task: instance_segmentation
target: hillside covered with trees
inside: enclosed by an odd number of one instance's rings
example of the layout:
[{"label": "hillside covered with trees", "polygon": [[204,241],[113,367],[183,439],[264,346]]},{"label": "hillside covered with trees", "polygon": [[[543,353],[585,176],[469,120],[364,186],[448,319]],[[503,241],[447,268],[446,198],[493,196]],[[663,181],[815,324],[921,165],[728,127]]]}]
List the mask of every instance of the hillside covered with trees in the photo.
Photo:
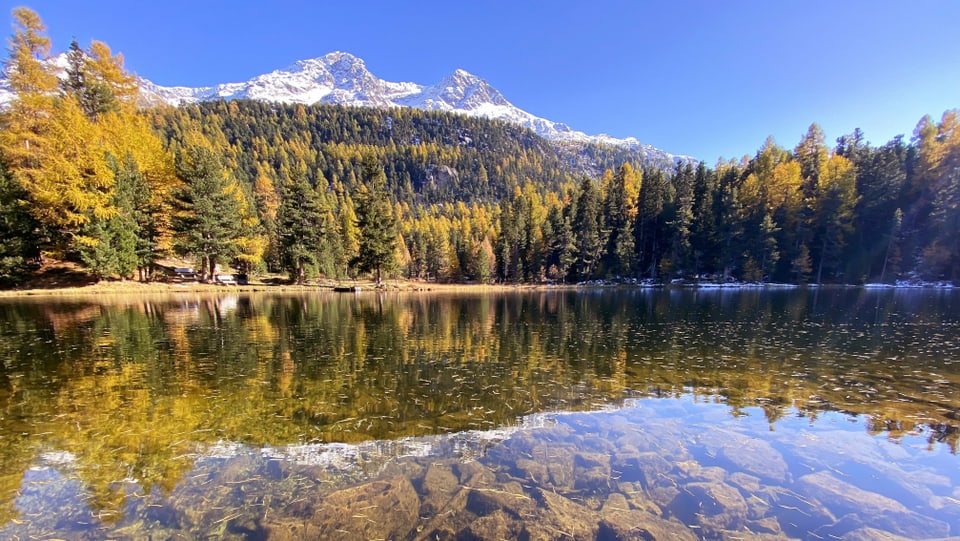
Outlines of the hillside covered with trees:
[{"label": "hillside covered with trees", "polygon": [[239,101],[144,109],[138,105],[136,81],[106,44],[72,45],[62,76],[49,62],[50,44],[38,15],[18,7],[6,71],[16,99],[0,115],[0,279],[15,283],[45,256],[79,262],[99,277],[152,279],[156,261],[173,256],[195,261],[209,278],[218,263],[249,272],[286,272],[298,283],[318,277],[338,279],[360,275],[460,282],[571,282],[598,279],[668,279],[703,277],[757,281],[856,283],[914,278],[960,282],[960,112],[948,110],[939,121],[923,117],[909,140],[899,137],[875,147],[858,130],[829,146],[815,123],[792,149],[769,140],[752,156],[711,165],[682,161],[672,167],[639,163],[617,148],[560,148],[517,126],[497,121],[403,108],[388,110]]}]

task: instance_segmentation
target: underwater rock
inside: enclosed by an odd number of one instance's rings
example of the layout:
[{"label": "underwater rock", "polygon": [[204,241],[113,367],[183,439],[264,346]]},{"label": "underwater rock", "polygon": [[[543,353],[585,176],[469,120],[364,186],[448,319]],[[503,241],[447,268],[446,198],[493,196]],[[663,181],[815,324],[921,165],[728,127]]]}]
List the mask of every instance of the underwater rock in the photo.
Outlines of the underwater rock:
[{"label": "underwater rock", "polygon": [[774,517],[766,517],[761,519],[751,520],[746,521],[746,526],[749,531],[761,534],[782,535],[782,529],[778,520]]},{"label": "underwater rock", "polygon": [[615,493],[610,494],[600,509],[601,514],[618,511],[627,511],[631,509],[629,502],[624,494],[615,492]]},{"label": "underwater rock", "polygon": [[680,494],[679,488],[674,484],[663,484],[663,485],[651,488],[649,491],[649,499],[662,509],[670,508]]},{"label": "underwater rock", "polygon": [[851,531],[844,535],[844,541],[912,541],[908,538],[904,537],[885,531],[870,527],[863,527],[855,530]]},{"label": "underwater rock", "polygon": [[610,492],[612,480],[611,476],[610,455],[599,453],[578,453],[574,455],[573,466],[574,490],[606,494]]},{"label": "underwater rock", "polygon": [[532,482],[538,485],[544,484],[548,479],[548,471],[546,465],[534,460],[524,458],[520,458],[515,461],[513,474],[518,478],[525,481]]},{"label": "underwater rock", "polygon": [[455,536],[458,541],[498,541],[508,539],[521,539],[526,531],[523,523],[500,509],[490,514],[478,518]]},{"label": "underwater rock", "polygon": [[748,509],[747,504],[739,490],[727,484],[707,482],[697,482],[685,485],[681,497],[686,506],[685,512],[689,513],[693,509],[693,516],[691,520],[698,522],[706,531],[715,532],[726,530],[740,530],[746,520]]},{"label": "underwater rock", "polygon": [[534,495],[540,504],[537,508],[535,517],[525,523],[529,541],[563,539],[586,540],[592,541],[597,538],[599,514],[560,495],[549,491],[538,489]]},{"label": "underwater rock", "polygon": [[468,527],[478,516],[466,510],[470,492],[469,488],[460,488],[444,506],[433,513],[421,517],[424,521],[418,527],[418,533],[414,539],[421,541],[432,541],[456,538],[457,533]]},{"label": "underwater rock", "polygon": [[839,520],[823,529],[831,535],[841,535],[864,526],[871,526],[886,530],[895,534],[915,539],[945,537],[950,534],[950,527],[948,523],[912,511],[899,502],[877,493],[867,491],[841,480],[826,472],[821,471],[801,477],[798,482],[805,492],[829,508],[837,515],[845,515]]},{"label": "underwater rock", "polygon": [[[618,488],[620,492],[610,494],[607,502],[615,502],[619,503],[616,498],[621,497],[627,501],[630,509],[636,509],[648,512],[657,516],[662,516],[663,513],[661,508],[647,493],[639,482],[618,482]],[[604,506],[608,505],[605,502]]]},{"label": "underwater rock", "polygon": [[817,525],[833,523],[836,519],[835,515],[817,500],[806,495],[802,496],[794,491],[780,486],[761,486],[760,490],[751,493],[747,500],[749,520],[758,520],[770,515],[775,515],[781,527],[786,528],[788,534],[798,537],[806,537],[806,529],[812,529]]},{"label": "underwater rock", "polygon": [[741,472],[734,472],[727,476],[727,481],[732,485],[748,493],[754,493],[760,490],[760,478]]},{"label": "underwater rock", "polygon": [[238,455],[227,460],[220,469],[217,476],[217,480],[225,484],[236,484],[251,478],[257,474],[261,464],[256,458],[250,455]]},{"label": "underwater rock", "polygon": [[598,526],[597,539],[605,541],[651,541],[662,540],[697,541],[697,537],[690,529],[678,522],[664,519],[643,511],[635,510],[610,509],[605,505],[601,514],[602,518]]},{"label": "underwater rock", "polygon": [[705,467],[695,461],[689,460],[677,463],[677,469],[682,476],[688,480],[721,483],[725,480],[727,473],[723,468],[712,466]]},{"label": "underwater rock", "polygon": [[340,539],[354,541],[358,539],[389,539],[406,538],[416,528],[420,506],[419,498],[407,477],[396,477],[391,479],[374,481],[355,487],[336,491],[324,498],[305,519],[286,518],[274,523],[267,518],[265,528],[271,540],[328,539]]},{"label": "underwater rock", "polygon": [[565,492],[573,490],[575,481],[574,473],[573,454],[574,453],[555,454],[551,457],[547,467],[550,485],[554,488]]},{"label": "underwater rock", "polygon": [[455,469],[461,485],[474,487],[492,485],[496,483],[496,475],[485,465],[477,461],[470,461],[457,464]]},{"label": "underwater rock", "polygon": [[655,452],[643,452],[636,455],[627,457],[615,456],[611,463],[611,468],[617,471],[621,481],[642,481],[646,486],[651,487],[657,485],[662,477],[671,471],[673,466],[665,459]]},{"label": "underwater rock", "polygon": [[421,513],[426,514],[433,514],[446,505],[460,487],[459,481],[450,465],[432,464],[427,470],[422,482],[422,490],[423,496],[421,504]]},{"label": "underwater rock", "polygon": [[466,509],[479,516],[484,516],[499,511],[505,511],[517,518],[524,519],[535,515],[537,506],[531,497],[526,494],[522,486],[516,482],[509,482],[499,486],[487,488],[471,488],[467,497]]},{"label": "underwater rock", "polygon": [[839,479],[827,472],[822,471],[805,475],[799,478],[798,485],[803,488],[805,493],[817,499],[829,508],[846,512],[880,513],[889,512],[898,513],[907,511],[907,508],[897,501],[879,494],[867,491]]},{"label": "underwater rock", "polygon": [[781,453],[772,447],[769,442],[756,438],[746,436],[727,430],[716,429],[707,431],[700,435],[701,441],[707,450],[730,462],[737,468],[750,474],[763,478],[779,482],[786,481],[788,467]]}]

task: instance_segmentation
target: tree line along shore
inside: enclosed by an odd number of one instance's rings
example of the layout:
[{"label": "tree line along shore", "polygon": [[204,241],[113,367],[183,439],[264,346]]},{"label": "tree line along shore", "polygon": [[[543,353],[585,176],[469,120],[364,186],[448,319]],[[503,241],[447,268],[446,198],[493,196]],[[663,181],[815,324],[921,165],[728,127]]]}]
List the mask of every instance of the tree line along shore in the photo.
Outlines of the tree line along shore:
[{"label": "tree line along shore", "polygon": [[213,281],[219,265],[250,276],[284,274],[290,283],[404,280],[427,283],[566,284],[599,280],[668,283],[673,280],[837,284],[894,283],[900,280],[957,282],[960,278],[960,123],[957,110],[921,119],[909,140],[899,136],[876,147],[858,129],[830,146],[814,123],[791,150],[769,138],[754,155],[709,165],[681,159],[671,166],[646,162],[638,155],[599,145],[556,145],[508,123],[419,110],[291,105],[247,101],[213,102],[176,107],[148,106],[141,101],[135,77],[125,70],[122,57],[97,40],[85,48],[74,42],[57,68],[40,16],[26,8],[16,8],[7,64],[8,84],[15,97],[0,115],[0,283],[7,287],[28,285],[51,260],[79,265],[93,280],[159,281],[157,262],[174,257],[191,263],[206,281]]}]

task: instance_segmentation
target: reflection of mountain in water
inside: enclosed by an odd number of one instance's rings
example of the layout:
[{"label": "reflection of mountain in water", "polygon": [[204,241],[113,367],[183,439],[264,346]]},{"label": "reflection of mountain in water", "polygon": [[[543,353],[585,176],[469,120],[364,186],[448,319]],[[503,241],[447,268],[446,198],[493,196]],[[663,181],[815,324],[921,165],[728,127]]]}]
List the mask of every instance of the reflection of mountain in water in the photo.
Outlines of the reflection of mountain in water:
[{"label": "reflection of mountain in water", "polygon": [[173,488],[195,464],[194,452],[220,441],[239,442],[248,449],[269,448],[315,456],[342,443],[359,457],[417,454],[419,445],[454,446],[462,434],[485,434],[551,410],[595,410],[634,396],[692,397],[722,402],[727,412],[760,411],[777,429],[798,413],[813,418],[833,410],[869,416],[857,429],[894,438],[911,438],[918,433],[957,452],[960,373],[960,296],[957,292],[833,290],[805,291],[645,291],[614,289],[582,292],[555,291],[484,295],[242,295],[225,298],[185,293],[157,298],[0,301],[0,427],[0,519],[17,515],[14,500],[25,472],[45,450],[69,453],[79,466],[75,473],[97,494],[98,508],[115,508],[126,497],[115,481],[131,478],[146,491]]},{"label": "reflection of mountain in water", "polygon": [[[555,424],[556,413],[538,413],[521,418],[515,425],[488,430],[472,430],[448,434],[417,437],[407,437],[394,440],[373,440],[352,444],[343,443],[309,444],[261,448],[261,455],[268,459],[275,459],[299,465],[316,466],[335,472],[344,473],[360,470],[367,474],[379,472],[387,462],[404,458],[452,458],[463,461],[475,460],[486,455],[488,450],[518,432],[542,428]],[[225,455],[235,451],[235,446],[220,444],[203,454],[210,456]]]},{"label": "reflection of mountain in water", "polygon": [[862,429],[867,419],[826,412],[813,424],[798,410],[791,410],[772,431],[760,408],[747,408],[732,416],[724,404],[688,395],[674,399],[640,398],[601,411],[539,413],[522,417],[515,425],[498,429],[355,443],[305,444],[259,447],[221,441],[205,447],[176,486],[164,491],[143,491],[132,478],[119,483],[130,496],[121,511],[101,510],[92,522],[86,507],[91,490],[75,480],[83,464],[69,453],[44,453],[42,463],[28,470],[17,504],[29,519],[0,524],[0,536],[28,537],[54,528],[66,536],[165,538],[189,537],[294,538],[434,538],[445,532],[452,538],[496,539],[481,532],[511,531],[518,537],[557,538],[556,531],[576,532],[579,538],[600,539],[641,528],[658,538],[681,539],[744,537],[761,530],[772,538],[943,538],[960,531],[960,508],[952,503],[960,481],[955,454],[931,452],[924,445],[925,434],[907,436],[899,443],[872,437]]}]

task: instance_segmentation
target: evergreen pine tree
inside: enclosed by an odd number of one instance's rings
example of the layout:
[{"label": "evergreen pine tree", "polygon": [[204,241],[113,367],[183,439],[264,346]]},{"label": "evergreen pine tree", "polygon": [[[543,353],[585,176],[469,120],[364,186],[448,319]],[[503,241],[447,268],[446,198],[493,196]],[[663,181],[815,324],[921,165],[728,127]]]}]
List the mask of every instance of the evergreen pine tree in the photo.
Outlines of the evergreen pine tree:
[{"label": "evergreen pine tree", "polygon": [[321,250],[321,241],[324,235],[324,215],[317,192],[307,181],[304,171],[298,171],[284,184],[281,203],[277,213],[278,234],[281,260],[284,266],[298,285],[303,285],[307,277],[308,268],[317,266],[318,255]]},{"label": "evergreen pine tree", "polygon": [[360,272],[374,272],[376,282],[378,286],[382,283],[382,273],[392,269],[394,262],[397,237],[396,224],[392,205],[386,191],[386,177],[383,167],[374,154],[366,153],[362,160],[363,183],[360,187],[356,196],[357,202],[356,211],[359,240],[358,254],[353,262]]},{"label": "evergreen pine tree", "polygon": [[601,258],[605,242],[605,238],[602,228],[602,219],[600,193],[593,180],[588,177],[584,177],[581,183],[576,205],[576,212],[572,226],[575,239],[576,255],[575,272],[580,279],[588,279],[592,278]]},{"label": "evergreen pine tree", "polygon": [[604,261],[607,274],[614,276],[630,276],[634,267],[635,251],[632,216],[635,212],[635,201],[632,201],[628,189],[629,184],[635,174],[632,167],[628,164],[624,164],[618,170],[609,183],[604,204],[604,223],[608,233]]},{"label": "evergreen pine tree", "polygon": [[181,254],[192,254],[201,261],[201,275],[211,282],[215,277],[215,268],[220,263],[224,263],[238,253],[238,240],[242,234],[241,211],[238,200],[233,193],[238,189],[226,176],[220,161],[210,149],[194,145],[189,147],[178,156],[177,163],[178,172],[184,183],[184,187],[175,194],[177,211],[174,221],[174,229],[178,233],[177,248]]},{"label": "evergreen pine tree", "polygon": [[0,161],[0,285],[12,285],[21,281],[40,256],[40,243],[42,235],[42,225],[29,214],[26,199],[28,194],[12,179]]},{"label": "evergreen pine tree", "polygon": [[654,279],[657,275],[658,265],[662,252],[662,245],[663,241],[661,237],[662,221],[662,216],[667,188],[663,172],[657,169],[651,169],[644,172],[638,199],[636,223],[634,230],[636,241],[635,245],[638,253],[638,270]]},{"label": "evergreen pine tree", "polygon": [[715,199],[717,195],[716,177],[713,172],[708,170],[704,162],[699,162],[694,179],[692,212],[693,218],[690,235],[691,255],[691,270],[694,274],[699,275],[705,272],[713,273],[717,271],[718,247],[718,237]]}]

